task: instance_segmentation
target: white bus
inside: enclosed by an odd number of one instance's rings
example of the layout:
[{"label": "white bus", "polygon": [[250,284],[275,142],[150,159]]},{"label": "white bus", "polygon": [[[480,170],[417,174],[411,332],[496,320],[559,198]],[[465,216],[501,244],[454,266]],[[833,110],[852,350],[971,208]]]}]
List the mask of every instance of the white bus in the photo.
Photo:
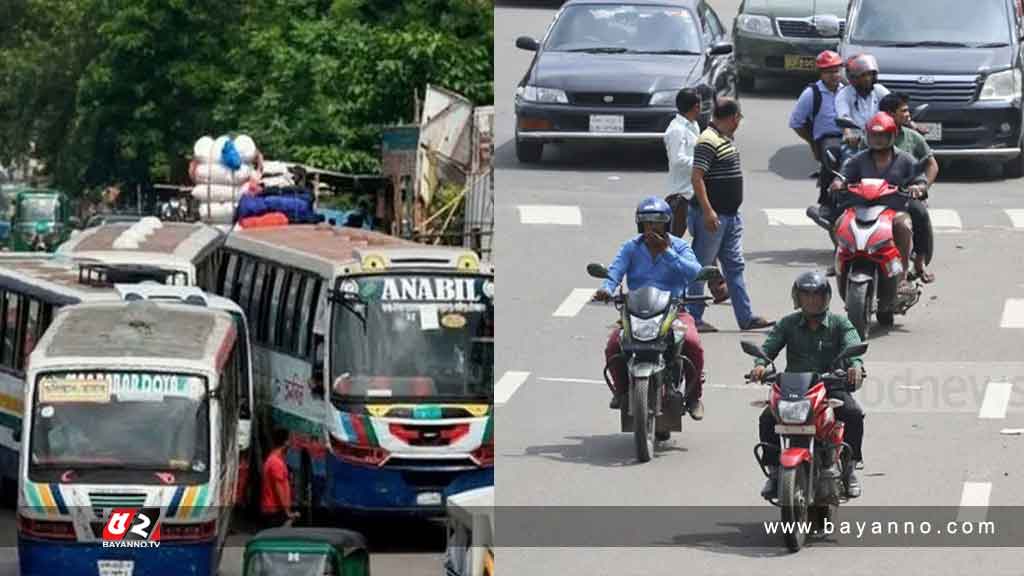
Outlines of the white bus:
[{"label": "white bus", "polygon": [[[396,512],[433,516],[444,515],[446,495],[493,484],[493,268],[467,249],[422,245],[366,230],[318,225],[295,225],[231,231],[225,241],[216,285],[203,287],[236,301],[252,321],[256,429],[266,431],[275,426],[291,431],[289,460],[299,505],[307,509],[381,513]],[[254,451],[270,445],[258,432],[254,437]]]},{"label": "white bus", "polygon": [[[56,310],[68,304],[136,299],[191,302],[228,313],[234,320],[244,372],[239,387],[239,445],[242,452],[239,474],[238,501],[250,502],[258,497],[247,483],[251,463],[250,441],[253,399],[250,344],[248,323],[240,307],[231,300],[203,291],[195,287],[163,285],[148,281],[137,284],[112,284],[110,280],[118,279],[119,269],[92,262],[75,262],[59,256],[35,254],[27,255],[0,255],[0,478],[3,482],[3,494],[12,497],[16,494],[19,443],[11,435],[20,425],[25,385],[25,364],[37,341],[49,326]],[[128,275],[138,280],[138,270],[133,268]]]},{"label": "white bus", "polygon": [[196,305],[139,300],[82,304],[61,308],[31,354],[22,426],[18,502],[18,544],[21,575],[51,576],[58,574],[165,574],[170,566],[188,567],[191,574],[216,575],[233,504],[238,466],[238,388],[245,372],[233,318],[225,312]]}]

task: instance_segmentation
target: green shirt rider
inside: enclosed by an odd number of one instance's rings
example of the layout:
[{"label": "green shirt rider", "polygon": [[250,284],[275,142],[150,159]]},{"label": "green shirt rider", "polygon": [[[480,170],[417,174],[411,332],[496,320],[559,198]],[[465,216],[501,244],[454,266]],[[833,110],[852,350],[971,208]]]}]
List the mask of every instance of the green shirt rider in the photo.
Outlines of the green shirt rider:
[{"label": "green shirt rider", "polygon": [[[781,319],[772,329],[761,350],[773,361],[785,346],[787,362],[785,372],[808,372],[825,373],[832,369],[836,357],[846,348],[861,342],[859,335],[851,321],[845,316],[829,312],[832,288],[824,274],[815,271],[802,273],[794,282],[791,292],[794,307],[800,310]],[[848,472],[847,487],[848,497],[855,498],[861,494],[861,485],[854,471],[862,460],[861,450],[863,435],[863,411],[849,392],[830,390],[829,397],[843,400],[843,406],[834,409],[837,419],[845,423],[845,440],[851,447],[853,464]],[[770,408],[766,407],[759,419],[760,442],[776,447],[765,451],[766,462],[778,462],[780,440],[774,429],[776,422]],[[863,362],[858,356],[848,360],[849,387],[854,390],[859,389],[863,378]],[[774,497],[778,490],[778,466],[768,466],[770,475],[761,493],[766,500]],[[767,362],[759,358],[751,374],[751,381],[761,381],[765,375]]]}]

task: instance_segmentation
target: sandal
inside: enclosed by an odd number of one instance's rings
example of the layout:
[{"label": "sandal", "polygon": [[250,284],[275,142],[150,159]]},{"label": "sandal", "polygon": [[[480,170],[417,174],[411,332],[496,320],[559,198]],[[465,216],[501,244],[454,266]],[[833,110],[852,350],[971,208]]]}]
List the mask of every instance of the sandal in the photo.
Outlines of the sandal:
[{"label": "sandal", "polygon": [[775,325],[775,321],[769,321],[761,317],[752,317],[748,325],[741,330],[745,331],[756,330],[771,327]]}]

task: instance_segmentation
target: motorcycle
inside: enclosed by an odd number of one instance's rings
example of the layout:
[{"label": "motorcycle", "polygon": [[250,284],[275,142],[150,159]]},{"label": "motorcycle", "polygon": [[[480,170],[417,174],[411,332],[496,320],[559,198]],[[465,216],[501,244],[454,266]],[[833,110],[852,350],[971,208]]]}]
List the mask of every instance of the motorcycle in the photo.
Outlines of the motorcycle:
[{"label": "motorcycle", "polygon": [[[873,314],[881,327],[893,326],[895,314],[903,315],[920,300],[922,292],[920,283],[915,282],[913,293],[901,296],[898,291],[900,275],[904,272],[900,254],[893,237],[893,221],[899,212],[880,204],[885,197],[906,192],[882,179],[863,179],[859,183],[846,186],[848,193],[860,199],[858,205],[850,206],[839,216],[835,231],[838,249],[835,256],[837,281],[840,296],[846,304],[847,315],[857,329],[861,339],[866,341],[870,334],[870,319]],[[925,160],[915,164],[915,174],[924,170]]]},{"label": "motorcycle", "polygon": [[[848,390],[847,372],[839,367],[843,361],[864,354],[869,346],[864,342],[845,348],[834,361],[832,372],[820,375],[815,373],[778,373],[773,363],[759,346],[749,341],[741,341],[741,348],[747,354],[770,363],[762,382],[772,385],[768,400],[754,403],[757,407],[769,406],[775,419],[775,431],[780,437],[780,454],[778,463],[767,462],[766,450],[770,445],[759,442],[754,448],[754,456],[766,477],[770,474],[768,465],[778,465],[778,495],[768,501],[780,507],[782,523],[810,523],[815,530],[821,530],[827,520],[831,521],[839,505],[847,500],[848,478],[851,467],[852,448],[844,441],[845,425],[835,417],[834,410],[844,404],[842,400],[827,397],[827,392],[835,389]],[[807,532],[791,524],[792,530],[783,533],[786,546],[792,551],[798,551],[806,542]],[[745,377],[748,383],[752,377],[749,372]]]},{"label": "motorcycle", "polygon": [[162,221],[177,222],[184,222],[188,221],[187,207],[181,203],[180,199],[176,197],[172,197],[166,202],[162,204],[160,211],[160,218]]},{"label": "motorcycle", "polygon": [[[672,431],[681,431],[684,411],[684,391],[688,389],[683,364],[690,361],[681,353],[687,326],[677,318],[680,309],[684,304],[711,301],[712,297],[690,298],[685,296],[673,297],[670,292],[650,286],[624,294],[619,289],[611,300],[621,315],[621,354],[625,357],[628,377],[628,400],[619,407],[621,431],[633,433],[638,460],[645,463],[653,457],[656,443],[669,440]],[[709,266],[703,268],[697,277],[698,281],[716,280],[722,277],[717,268]],[[588,275],[605,280],[608,276],[607,268],[599,264],[592,263],[587,266]],[[614,384],[610,378],[610,363],[604,367],[604,378],[610,389],[615,393]]]}]

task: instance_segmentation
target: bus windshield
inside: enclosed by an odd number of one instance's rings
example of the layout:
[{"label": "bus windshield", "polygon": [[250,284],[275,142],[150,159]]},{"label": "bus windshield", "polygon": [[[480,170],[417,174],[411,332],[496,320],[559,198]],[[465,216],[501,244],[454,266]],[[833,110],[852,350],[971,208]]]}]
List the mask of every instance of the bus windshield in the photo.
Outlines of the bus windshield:
[{"label": "bus windshield", "polygon": [[331,383],[332,398],[341,402],[403,399],[412,401],[469,400],[489,402],[493,394],[493,278],[480,276],[406,275],[378,276],[340,279],[332,296]]},{"label": "bus windshield", "polygon": [[147,372],[48,372],[39,377],[34,395],[30,455],[30,476],[53,481],[53,477],[81,477],[84,483],[95,479],[85,477],[92,472],[140,471],[193,481],[208,478],[210,461],[209,415],[206,378],[193,375]]}]

